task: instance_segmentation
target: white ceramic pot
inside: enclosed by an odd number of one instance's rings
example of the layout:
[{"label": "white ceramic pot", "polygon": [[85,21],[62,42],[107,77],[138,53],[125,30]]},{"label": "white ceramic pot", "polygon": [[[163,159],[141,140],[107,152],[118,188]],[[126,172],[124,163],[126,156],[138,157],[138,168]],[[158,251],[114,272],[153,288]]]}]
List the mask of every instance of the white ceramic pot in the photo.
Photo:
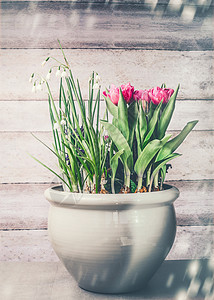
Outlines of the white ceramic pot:
[{"label": "white ceramic pot", "polygon": [[99,194],[76,194],[62,191],[62,186],[50,188],[45,191],[45,195],[47,199],[51,204],[49,215],[48,227],[50,239],[53,247],[58,256],[69,272],[76,280],[81,288],[94,292],[105,293],[122,293],[134,291],[142,288],[148,281],[160,266],[170,250],[174,240],[176,232],[176,218],[173,203],[180,193],[177,188],[165,185],[165,190],[157,192],[138,194],[111,194],[107,195]]}]

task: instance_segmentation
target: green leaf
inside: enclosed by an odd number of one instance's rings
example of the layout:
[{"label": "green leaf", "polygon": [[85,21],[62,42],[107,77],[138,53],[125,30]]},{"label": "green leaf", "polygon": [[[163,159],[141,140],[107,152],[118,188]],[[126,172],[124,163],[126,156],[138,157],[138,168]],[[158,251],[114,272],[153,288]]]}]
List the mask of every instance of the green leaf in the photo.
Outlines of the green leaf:
[{"label": "green leaf", "polygon": [[114,184],[115,176],[117,171],[118,165],[118,160],[120,156],[124,153],[124,149],[123,149],[119,151],[111,158],[110,164],[112,172],[111,181],[112,194],[113,193],[115,193]]},{"label": "green leaf", "polygon": [[135,164],[134,169],[138,176],[138,177],[142,177],[145,170],[151,161],[164,144],[166,143],[171,136],[170,134],[170,136],[166,136],[164,139],[160,140],[155,139],[148,143],[139,156]]},{"label": "green leaf", "polygon": [[[103,94],[104,100],[105,98],[107,108],[108,110],[114,118],[118,119],[118,107],[112,103],[109,97],[107,95],[107,97],[104,95]],[[107,93],[109,92],[107,89]]]},{"label": "green leaf", "polygon": [[160,160],[164,158],[175,151],[180,145],[195,126],[198,122],[198,120],[194,121],[188,122],[181,132],[175,137],[165,144],[163,148],[159,152],[156,160]]},{"label": "green leaf", "polygon": [[182,155],[177,153],[173,153],[169,155],[162,160],[155,162],[154,167],[154,169],[152,173],[152,177],[156,177],[155,176],[162,167],[166,165],[166,163],[167,163],[171,160],[179,156],[180,156]]},{"label": "green leaf", "polygon": [[148,144],[149,140],[152,135],[154,131],[158,120],[159,114],[163,101],[161,101],[156,108],[151,119],[150,119],[147,130],[147,134],[143,143],[143,147],[141,148],[143,148]]},{"label": "green leaf", "polygon": [[63,182],[67,185],[67,186],[71,191],[71,188],[63,178],[58,174],[46,165],[36,158],[30,154],[28,152],[28,155],[43,166],[55,175]]},{"label": "green leaf", "polygon": [[134,136],[135,130],[138,118],[138,111],[137,102],[132,102],[128,108],[128,116],[129,132],[129,138],[128,142],[130,146],[131,149],[132,147]]},{"label": "green leaf", "polygon": [[[132,170],[133,166],[133,161],[132,152],[130,147],[127,141],[120,131],[119,130],[119,129],[112,124],[109,123],[103,120],[100,120],[101,124],[104,126],[108,133],[111,138],[119,151],[123,149],[124,149],[124,153],[121,156],[122,162],[125,164],[129,163],[128,164],[129,169]],[[129,158],[130,157],[132,158]]]},{"label": "green leaf", "polygon": [[162,166],[164,167],[161,168],[161,172],[162,184],[165,180],[166,174],[166,164]]},{"label": "green leaf", "polygon": [[130,180],[130,187],[131,193],[134,193],[136,190],[137,186],[133,180]]},{"label": "green leaf", "polygon": [[163,111],[159,121],[157,125],[157,129],[156,134],[157,134],[157,138],[162,139],[165,134],[165,133],[170,122],[175,108],[175,103],[179,88],[179,84],[177,88],[171,97],[168,102],[164,110]]},{"label": "green leaf", "polygon": [[139,126],[138,131],[139,129],[139,134],[141,142],[141,146],[142,146],[145,134],[147,130],[147,121],[145,113],[143,108],[142,101],[140,101],[139,104],[139,113],[138,118],[139,122]]},{"label": "green leaf", "polygon": [[128,116],[128,112],[127,105],[124,99],[121,88],[120,89],[119,93],[120,93],[119,97],[118,108],[118,128],[123,135],[126,139],[128,142],[129,138],[129,131]]},{"label": "green leaf", "polygon": [[151,100],[149,106],[149,111],[147,117],[148,117],[148,121],[150,121],[156,108],[157,108],[157,104],[156,106]]}]

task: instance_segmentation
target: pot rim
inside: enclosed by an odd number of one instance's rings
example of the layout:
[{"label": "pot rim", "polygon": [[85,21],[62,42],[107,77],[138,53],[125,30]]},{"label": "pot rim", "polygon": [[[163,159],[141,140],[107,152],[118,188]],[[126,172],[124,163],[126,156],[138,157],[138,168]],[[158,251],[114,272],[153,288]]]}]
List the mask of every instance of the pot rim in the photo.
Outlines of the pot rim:
[{"label": "pot rim", "polygon": [[145,193],[115,194],[96,194],[76,193],[68,192],[62,190],[62,185],[55,186],[50,188],[46,189],[44,194],[46,198],[52,205],[57,206],[68,206],[78,208],[85,208],[85,207],[93,209],[105,208],[107,209],[113,206],[115,210],[120,207],[131,206],[135,205],[157,206],[168,205],[173,203],[179,196],[179,190],[175,187],[164,183],[164,190],[149,193]]}]

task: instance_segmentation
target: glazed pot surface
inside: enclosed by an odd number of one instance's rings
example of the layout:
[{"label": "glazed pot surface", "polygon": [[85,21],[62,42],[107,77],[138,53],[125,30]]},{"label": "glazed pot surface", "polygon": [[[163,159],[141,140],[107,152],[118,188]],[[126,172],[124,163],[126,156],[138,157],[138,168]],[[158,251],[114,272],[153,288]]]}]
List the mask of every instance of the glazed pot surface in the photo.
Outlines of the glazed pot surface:
[{"label": "glazed pot surface", "polygon": [[55,251],[69,272],[76,280],[81,288],[91,291],[105,293],[123,293],[137,290],[142,288],[148,281],[159,267],[167,255],[174,241],[176,230],[176,221],[173,203],[179,194],[178,190],[173,187],[167,187],[165,191],[141,194],[122,194],[108,195],[76,194],[61,191],[57,187],[46,190],[45,194],[51,205],[49,213],[48,229],[51,242]]}]

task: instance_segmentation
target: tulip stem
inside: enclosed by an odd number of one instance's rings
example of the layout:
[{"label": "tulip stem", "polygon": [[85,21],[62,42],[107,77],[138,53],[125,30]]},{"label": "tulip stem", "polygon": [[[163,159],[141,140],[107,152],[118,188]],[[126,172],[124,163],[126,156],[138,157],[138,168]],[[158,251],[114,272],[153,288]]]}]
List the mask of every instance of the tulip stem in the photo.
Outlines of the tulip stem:
[{"label": "tulip stem", "polygon": [[125,167],[124,172],[124,183],[125,187],[130,187],[130,171],[128,167]]},{"label": "tulip stem", "polygon": [[142,187],[142,180],[143,180],[142,176],[138,176],[138,184],[137,188],[139,191]]}]

